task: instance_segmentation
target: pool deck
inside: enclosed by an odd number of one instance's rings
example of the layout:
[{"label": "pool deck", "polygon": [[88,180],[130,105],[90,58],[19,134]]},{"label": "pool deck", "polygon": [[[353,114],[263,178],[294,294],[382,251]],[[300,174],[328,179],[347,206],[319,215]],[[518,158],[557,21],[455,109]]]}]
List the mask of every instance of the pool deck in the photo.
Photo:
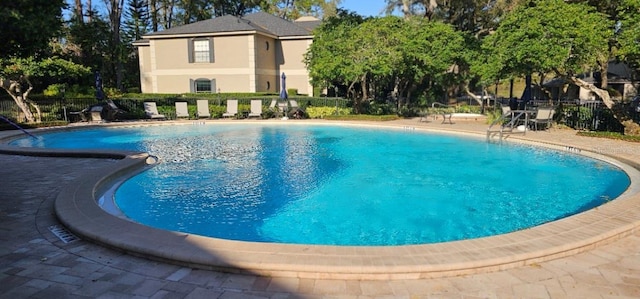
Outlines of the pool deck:
[{"label": "pool deck", "polygon": [[[95,180],[123,161],[115,159],[24,156],[0,154],[2,181],[0,192],[0,219],[2,226],[0,253],[0,298],[48,297],[157,298],[375,298],[418,297],[457,298],[640,298],[640,209],[637,180],[628,196],[587,213],[540,227],[502,236],[445,244],[383,248],[342,250],[330,247],[268,245],[261,244],[247,252],[244,242],[222,242],[229,246],[213,255],[206,240],[182,235],[190,245],[177,252],[153,235],[140,235],[136,228],[128,229],[118,222],[102,236],[119,232],[119,242],[130,244],[137,241],[142,251],[164,252],[169,257],[187,253],[197,262],[203,252],[223,265],[225,261],[237,261],[232,266],[243,270],[241,274],[204,270],[136,257],[80,239],[65,243],[51,232],[50,227],[62,225],[55,216],[54,209],[61,210],[59,198],[88,188],[81,182]],[[535,141],[558,146],[568,151],[586,151],[640,163],[640,144],[576,136],[573,130],[552,129],[508,138]],[[405,130],[441,130],[484,137],[488,125],[473,121],[456,121],[452,124],[442,124],[438,121],[424,122],[413,119],[383,123]],[[223,122],[247,122],[234,119]],[[300,266],[291,271],[290,264]]]}]

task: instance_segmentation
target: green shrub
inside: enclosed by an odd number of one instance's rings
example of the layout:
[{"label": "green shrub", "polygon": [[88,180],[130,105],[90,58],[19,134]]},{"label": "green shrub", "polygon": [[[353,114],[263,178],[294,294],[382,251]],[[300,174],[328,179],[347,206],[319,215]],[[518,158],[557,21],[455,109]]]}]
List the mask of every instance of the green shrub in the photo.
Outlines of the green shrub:
[{"label": "green shrub", "polygon": [[640,136],[629,135],[625,135],[620,133],[614,132],[597,132],[589,131],[591,132],[583,131],[579,131],[576,135],[582,136],[611,139],[622,140],[630,142],[640,142]]},{"label": "green shrub", "polygon": [[62,91],[65,87],[65,84],[51,84],[53,85],[49,85],[43,92],[44,95],[46,96],[53,97],[60,96],[62,95]]},{"label": "green shrub", "polygon": [[351,111],[351,109],[345,108],[340,108],[336,109],[336,107],[317,107],[313,106],[311,107],[307,107],[305,112],[306,112],[309,118],[326,118],[327,116],[336,115],[349,115]]}]

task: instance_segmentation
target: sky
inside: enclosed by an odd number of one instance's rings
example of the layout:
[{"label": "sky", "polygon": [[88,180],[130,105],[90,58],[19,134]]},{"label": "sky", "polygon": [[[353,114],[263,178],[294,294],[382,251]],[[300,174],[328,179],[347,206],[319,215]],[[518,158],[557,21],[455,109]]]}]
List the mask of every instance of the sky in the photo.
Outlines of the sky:
[{"label": "sky", "polygon": [[382,16],[381,12],[383,11],[386,5],[386,0],[343,0],[341,6],[343,8],[352,11],[354,11],[360,15],[365,16]]}]

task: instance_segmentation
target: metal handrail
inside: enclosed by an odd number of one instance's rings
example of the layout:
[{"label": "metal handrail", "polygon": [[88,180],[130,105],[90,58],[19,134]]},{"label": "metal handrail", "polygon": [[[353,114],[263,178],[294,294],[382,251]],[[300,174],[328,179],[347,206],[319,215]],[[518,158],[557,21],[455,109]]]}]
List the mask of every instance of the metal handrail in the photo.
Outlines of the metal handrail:
[{"label": "metal handrail", "polygon": [[[509,127],[508,133],[514,134],[513,129],[518,122],[524,115],[524,123],[525,129],[522,133],[523,135],[526,134],[526,128],[528,124],[528,114],[524,111],[520,111],[516,114],[513,110],[502,114],[500,117],[493,121],[487,130],[487,136],[486,134],[487,141],[490,141],[491,133],[499,133],[499,140],[501,141],[504,133],[506,133],[505,128]],[[510,121],[506,124],[502,124],[499,131],[491,130],[493,126],[500,122],[506,120],[506,115],[511,115]]]},{"label": "metal handrail", "polygon": [[35,139],[39,139],[38,138],[24,129],[4,116],[0,115],[0,119],[4,120],[4,121],[18,129],[23,132],[23,133],[28,135]]}]

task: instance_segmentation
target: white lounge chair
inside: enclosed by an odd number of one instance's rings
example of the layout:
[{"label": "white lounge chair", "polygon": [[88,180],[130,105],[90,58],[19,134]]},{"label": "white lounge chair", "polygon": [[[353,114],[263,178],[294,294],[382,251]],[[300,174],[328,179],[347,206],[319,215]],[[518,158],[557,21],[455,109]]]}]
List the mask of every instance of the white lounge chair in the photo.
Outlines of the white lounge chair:
[{"label": "white lounge chair", "polygon": [[162,114],[159,114],[157,107],[155,102],[144,102],[144,107],[145,113],[148,118],[155,119],[166,119],[166,116]]},{"label": "white lounge chair", "polygon": [[176,118],[189,118],[188,106],[187,102],[175,102],[176,114]]},{"label": "white lounge chair", "polygon": [[236,100],[227,100],[227,112],[223,113],[222,117],[233,117],[237,115],[238,111],[238,101]]},{"label": "white lounge chair", "polygon": [[208,100],[197,100],[197,114],[198,118],[210,118],[211,116],[209,109],[209,104]]},{"label": "white lounge chair", "polygon": [[533,128],[534,130],[538,130],[538,124],[541,124],[546,126],[547,127],[552,121],[554,113],[554,108],[550,107],[546,107],[544,108],[538,108],[536,114],[535,118],[529,120],[529,122]]},{"label": "white lounge chair", "polygon": [[299,108],[298,104],[296,100],[289,100],[290,107],[292,110],[297,109]]},{"label": "white lounge chair", "polygon": [[251,110],[248,115],[248,117],[261,117],[262,111],[262,101],[260,100],[251,100]]},{"label": "white lounge chair", "polygon": [[290,112],[293,117],[297,119],[303,118],[305,113],[299,106],[296,100],[289,100]]}]

